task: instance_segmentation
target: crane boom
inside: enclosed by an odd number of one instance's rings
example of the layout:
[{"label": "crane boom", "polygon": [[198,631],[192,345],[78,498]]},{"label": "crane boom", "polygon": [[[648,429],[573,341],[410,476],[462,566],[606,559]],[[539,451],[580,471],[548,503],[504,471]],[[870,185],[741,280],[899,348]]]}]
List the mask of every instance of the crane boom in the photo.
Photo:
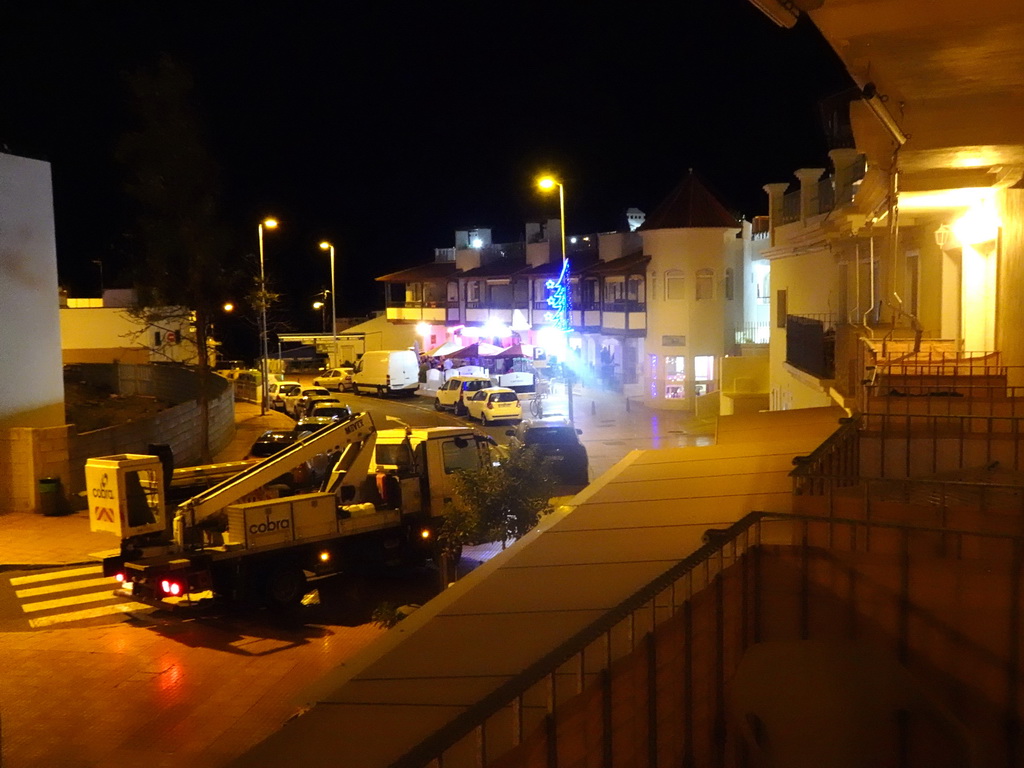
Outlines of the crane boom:
[{"label": "crane boom", "polygon": [[330,454],[342,452],[347,446],[364,441],[374,434],[376,429],[369,415],[365,412],[303,438],[284,450],[240,472],[236,475],[192,497],[179,506],[179,512],[188,515],[190,525],[194,524],[214,514],[262,487],[275,478],[291,470],[319,454],[326,453]]}]

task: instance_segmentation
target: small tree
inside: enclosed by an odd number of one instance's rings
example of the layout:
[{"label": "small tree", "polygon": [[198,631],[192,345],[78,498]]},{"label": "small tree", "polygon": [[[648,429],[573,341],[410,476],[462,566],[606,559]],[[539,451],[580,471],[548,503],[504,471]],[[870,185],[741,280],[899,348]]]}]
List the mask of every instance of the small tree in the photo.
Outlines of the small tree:
[{"label": "small tree", "polygon": [[194,329],[199,383],[199,402],[204,428],[200,443],[203,460],[209,460],[208,418],[209,386],[208,341],[213,319],[223,298],[230,277],[224,259],[230,251],[230,237],[220,221],[218,173],[203,132],[201,114],[195,104],[192,79],[188,72],[168,56],[162,57],[154,70],[140,70],[129,78],[138,129],[122,137],[117,155],[126,170],[126,187],[137,206],[136,225],[142,260],[137,263],[136,284],[139,301],[134,315],[146,323],[159,327],[162,322],[187,323]]},{"label": "small tree", "polygon": [[457,514],[456,521],[469,529],[464,535],[480,541],[501,541],[504,546],[509,539],[518,540],[536,525],[541,516],[551,511],[550,498],[555,483],[546,462],[541,461],[535,449],[519,446],[511,448],[507,458],[497,466],[488,465],[476,470],[463,471],[455,479],[456,505]]}]

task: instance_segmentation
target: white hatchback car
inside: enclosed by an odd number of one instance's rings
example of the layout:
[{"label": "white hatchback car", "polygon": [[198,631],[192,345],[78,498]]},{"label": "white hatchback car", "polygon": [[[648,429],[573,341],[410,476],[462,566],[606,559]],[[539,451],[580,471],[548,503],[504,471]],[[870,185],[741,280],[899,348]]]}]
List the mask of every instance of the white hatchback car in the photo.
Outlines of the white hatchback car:
[{"label": "white hatchback car", "polygon": [[322,387],[302,387],[297,391],[291,390],[284,396],[285,404],[285,413],[296,419],[303,418],[307,401],[306,398],[311,395],[316,396],[333,397],[334,395],[328,390]]},{"label": "white hatchback car", "polygon": [[289,380],[283,381],[272,381],[268,382],[268,407],[275,410],[284,411],[285,407],[284,395],[290,390],[301,386],[300,382]]},{"label": "white hatchback car", "polygon": [[507,388],[489,387],[478,391],[466,400],[467,413],[469,417],[480,420],[482,424],[486,425],[498,420],[511,420],[517,423],[522,420],[522,410],[518,395],[515,391]]}]

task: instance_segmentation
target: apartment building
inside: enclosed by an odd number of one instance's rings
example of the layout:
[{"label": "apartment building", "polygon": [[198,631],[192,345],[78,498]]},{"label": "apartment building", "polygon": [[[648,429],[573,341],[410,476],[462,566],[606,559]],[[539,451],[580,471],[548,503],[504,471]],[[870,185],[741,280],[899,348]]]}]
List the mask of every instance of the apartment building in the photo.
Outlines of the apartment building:
[{"label": "apartment building", "polygon": [[[755,283],[753,264],[765,264],[759,252],[768,242],[756,236],[753,224],[739,221],[691,170],[648,218],[632,209],[626,230],[566,237],[567,272],[563,279],[559,220],[528,224],[522,242],[493,244],[489,228],[457,230],[455,247],[436,249],[434,262],[378,277],[386,286],[387,318],[394,323],[417,323],[425,351],[449,342],[464,345],[481,339],[502,347],[519,342],[537,350],[537,356],[569,363],[578,379],[632,396],[654,408],[694,410],[701,399],[714,402],[711,412],[718,412],[721,361],[768,339],[753,332],[760,324],[766,332],[767,297],[745,303],[744,295],[766,290],[766,268]],[[568,333],[556,330],[551,295],[560,278],[568,281]]]}]

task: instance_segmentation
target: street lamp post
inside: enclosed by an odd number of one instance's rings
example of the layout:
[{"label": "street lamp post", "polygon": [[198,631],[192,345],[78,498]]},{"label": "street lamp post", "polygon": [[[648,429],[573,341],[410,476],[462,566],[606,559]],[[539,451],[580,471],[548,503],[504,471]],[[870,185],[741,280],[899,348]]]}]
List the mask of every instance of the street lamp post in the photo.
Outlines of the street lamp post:
[{"label": "street lamp post", "polygon": [[261,416],[265,415],[268,398],[269,373],[268,368],[268,344],[266,311],[267,299],[265,275],[263,233],[264,228],[273,229],[278,226],[278,222],[272,218],[267,218],[259,223],[258,229],[260,276],[260,305],[261,365]]},{"label": "street lamp post", "polygon": [[330,250],[331,276],[331,296],[333,351],[334,355],[331,367],[337,367],[341,364],[338,358],[338,339],[337,335],[335,287],[335,249],[332,243],[323,240],[320,245],[321,250]]},{"label": "street lamp post", "polygon": [[[562,259],[562,274],[566,274],[565,269],[567,260],[566,243],[566,231],[564,207],[564,186],[562,182],[551,176],[543,176],[537,180],[537,184],[540,189],[546,191],[553,189],[557,186],[559,195],[561,255]],[[568,417],[570,421],[574,423],[573,392],[574,371],[571,365],[563,361],[563,365],[566,372],[566,382]],[[567,340],[565,357],[567,362],[569,358]],[[568,284],[564,287],[568,291]]]},{"label": "street lamp post", "polygon": [[[312,305],[313,310],[319,310],[321,314],[322,328],[322,332],[325,333],[326,331],[326,320],[325,311],[326,305],[324,301],[317,300]],[[324,295],[328,292],[324,291]]]}]

